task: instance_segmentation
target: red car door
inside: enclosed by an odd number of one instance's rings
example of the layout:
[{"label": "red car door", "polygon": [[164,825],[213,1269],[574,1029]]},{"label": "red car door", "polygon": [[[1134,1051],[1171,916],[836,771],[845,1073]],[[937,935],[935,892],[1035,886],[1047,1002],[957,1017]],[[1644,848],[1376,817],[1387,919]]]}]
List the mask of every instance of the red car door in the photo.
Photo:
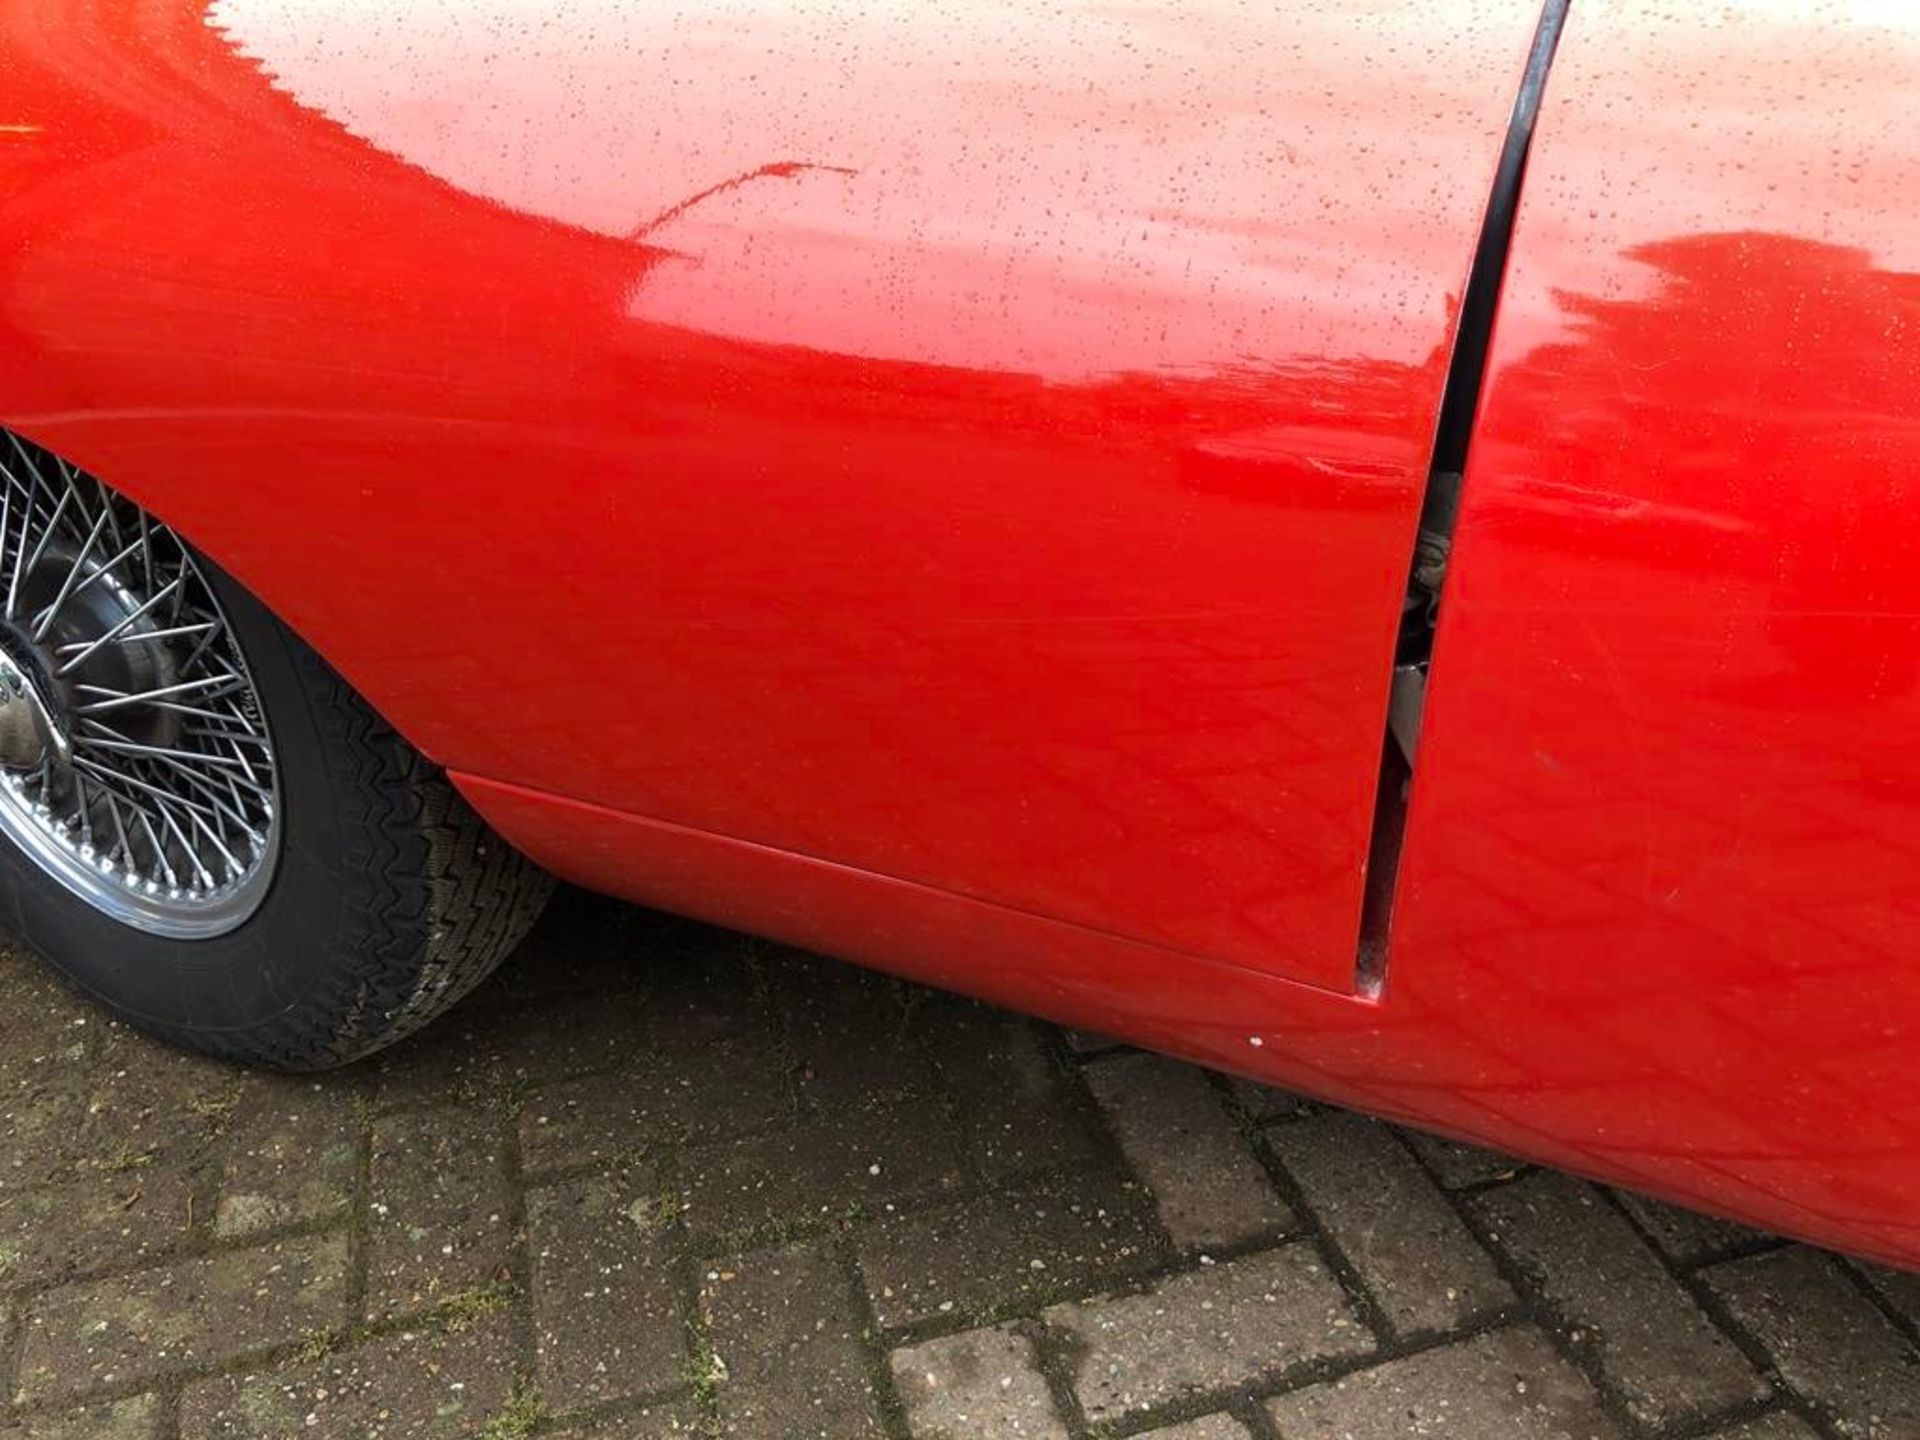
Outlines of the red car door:
[{"label": "red car door", "polygon": [[1534,0],[1439,8],[1331,0],[1291,6],[713,4],[706,0],[563,8],[529,23],[501,5],[213,4],[12,7],[7,278],[1,379],[19,428],[150,502],[269,599],[425,750],[457,770],[881,874],[1343,991],[1351,988],[1392,648],[1457,310],[1538,10]]}]

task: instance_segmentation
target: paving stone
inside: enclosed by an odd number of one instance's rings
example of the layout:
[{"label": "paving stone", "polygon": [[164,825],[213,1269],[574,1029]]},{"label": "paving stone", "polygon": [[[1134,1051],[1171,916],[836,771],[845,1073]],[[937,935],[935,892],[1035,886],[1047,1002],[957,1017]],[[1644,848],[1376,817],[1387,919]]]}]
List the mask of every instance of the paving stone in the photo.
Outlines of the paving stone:
[{"label": "paving stone", "polygon": [[224,1171],[215,1214],[215,1232],[223,1238],[241,1237],[292,1224],[339,1220],[351,1207],[358,1172],[361,1126],[355,1092],[344,1086],[272,1077],[250,1078],[227,1130]]},{"label": "paving stone", "polygon": [[183,1160],[194,1157],[229,1122],[242,1092],[242,1082],[232,1068],[202,1056],[182,1053],[116,1023],[105,1024],[86,1095],[86,1118],[82,1133],[90,1166],[113,1166],[137,1155],[172,1155]]},{"label": "paving stone", "polygon": [[1631,1190],[1619,1189],[1614,1191],[1622,1206],[1640,1223],[1659,1250],[1674,1262],[1688,1266],[1775,1241],[1774,1237],[1731,1220],[1671,1205]]},{"label": "paving stone", "polygon": [[702,1235],[733,1234],[784,1221],[837,1219],[859,1211],[880,1213],[886,1203],[907,1196],[933,1197],[956,1190],[961,1182],[957,1148],[936,1107],[927,1101],[876,1102],[862,1112],[818,1119],[787,1130],[716,1145],[690,1147],[683,1156],[682,1195],[686,1224]]},{"label": "paving stone", "polygon": [[1436,1186],[1382,1123],[1351,1114],[1331,1113],[1273,1130],[1267,1137],[1277,1158],[1397,1332],[1410,1334],[1455,1328],[1512,1302],[1511,1290]]},{"label": "paving stone", "polygon": [[1140,1186],[1111,1172],[1086,1172],[1028,1182],[961,1203],[889,1216],[858,1235],[856,1252],[880,1324],[900,1327],[941,1314],[977,1315],[1040,1303],[1159,1264],[1168,1251],[1154,1221],[1151,1200]]},{"label": "paving stone", "polygon": [[1528,1169],[1526,1163],[1504,1153],[1415,1130],[1396,1127],[1396,1133],[1413,1148],[1444,1188],[1454,1190],[1510,1179]]},{"label": "paving stone", "polygon": [[17,1393],[22,1401],[46,1400],[107,1384],[133,1383],[184,1368],[219,1364],[264,1348],[335,1328],[347,1321],[348,1255],[345,1237],[333,1235],[288,1240],[274,1245],[207,1256],[120,1277],[82,1283],[46,1293],[29,1306]]},{"label": "paving stone", "polygon": [[529,1200],[533,1309],[541,1397],[552,1407],[564,1410],[660,1391],[682,1378],[685,1367],[685,1334],[670,1252],[663,1229],[671,1208],[649,1169],[633,1168],[536,1191]]},{"label": "paving stone", "polygon": [[1093,1055],[1124,1047],[1124,1042],[1098,1033],[1066,1027],[1059,1031],[1064,1041],[1076,1055]]},{"label": "paving stone", "polygon": [[439,1021],[374,1058],[380,1101],[390,1105],[431,1105],[453,1098],[471,1102],[497,1102],[521,1090],[600,1070],[609,1070],[646,1061],[655,1032],[638,994],[615,993],[597,997],[590,1006],[567,994],[519,1003],[462,1004]]},{"label": "paving stone", "polygon": [[179,1440],[277,1440],[297,1436],[375,1437],[379,1440],[452,1440],[469,1435],[506,1405],[512,1393],[514,1351],[509,1316],[496,1310],[446,1333],[426,1330],[405,1332],[328,1355],[245,1376],[221,1376],[189,1386],[181,1402]]},{"label": "paving stone", "polygon": [[374,1128],[370,1173],[368,1309],[376,1317],[414,1313],[506,1277],[514,1237],[500,1123],[490,1111],[442,1108],[383,1116]]},{"label": "paving stone", "polygon": [[155,1395],[143,1395],[127,1399],[9,1421],[0,1418],[0,1435],[9,1440],[156,1440],[162,1408]]},{"label": "paving stone", "polygon": [[1215,1414],[1182,1424],[1153,1430],[1144,1433],[1153,1440],[1249,1440],[1249,1431],[1240,1422],[1225,1414]]},{"label": "paving stone", "polygon": [[1086,1162],[1101,1151],[1097,1123],[1084,1105],[1080,1089],[1047,1051],[1035,1021],[968,1001],[946,998],[917,1005],[914,1019],[932,1060],[957,1103],[963,1141],[976,1170],[991,1181],[1040,1167],[1063,1167]]},{"label": "paving stone", "polygon": [[104,1062],[103,1052],[109,1028],[97,1011],[88,1010],[73,992],[57,982],[49,970],[28,958],[0,948],[0,984],[4,984],[7,1003],[0,1007],[0,1114],[9,1142],[0,1153],[0,1189],[42,1185],[67,1173],[85,1153],[89,1093]]},{"label": "paving stone", "polygon": [[[496,1056],[492,1064],[511,1063],[521,1079],[539,1082],[609,1066],[656,1068],[699,1055],[710,1043],[751,1039],[769,1054],[778,1049],[774,1028],[755,997],[754,957],[763,944],[749,937],[562,886],[511,959],[461,1005]],[[530,1005],[542,1035],[572,1016],[589,1042],[582,1054],[528,1056],[512,1035],[515,1012]]]},{"label": "paving stone", "polygon": [[1760,1341],[1788,1387],[1828,1413],[1840,1434],[1877,1440],[1920,1435],[1920,1369],[1912,1349],[1862,1294],[1838,1272],[1836,1260],[1811,1249],[1797,1247],[1744,1260],[1727,1262],[1701,1272],[1732,1315]]},{"label": "paving stone", "polygon": [[1851,1261],[1877,1295],[1910,1325],[1920,1327],[1920,1272],[1896,1269],[1862,1261]]},{"label": "paving stone", "polygon": [[[1148,1427],[1167,1440],[1250,1440],[1222,1405],[1296,1386],[1273,1404],[1337,1404],[1336,1419],[1258,1428],[1288,1440],[1445,1435],[1460,1440],[1580,1440],[1589,1387],[1523,1326],[1469,1340],[1425,1331],[1419,1354],[1365,1367],[1373,1338],[1329,1276],[1282,1278],[1253,1298],[1234,1276],[1283,1254],[1310,1266],[1322,1253],[1304,1242],[1213,1266],[1171,1246],[1148,1186],[1131,1182],[1111,1132],[1134,1123],[1155,1146],[1168,1129],[1122,1106],[1108,1126],[1082,1077],[1115,1066],[1194,1073],[1088,1041],[1104,1058],[1058,1068],[1057,1041],[1032,1022],[719,932],[588,900],[586,914],[546,934],[536,973],[508,973],[411,1050],[335,1077],[257,1078],[171,1051],[98,1014],[0,945],[0,1349],[29,1414],[0,1403],[0,1432],[13,1440],[383,1440],[537,1433],[569,1440],[684,1440],[716,1423],[687,1366],[685,1282],[700,1283],[729,1375],[713,1392],[734,1435],[869,1437],[874,1337],[849,1262],[869,1287],[874,1325],[923,1334],[1046,1309],[1100,1434]],[[1574,1330],[1595,1331],[1592,1372],[1667,1407],[1646,1434],[1694,1435],[1719,1406],[1670,1387],[1714,1379],[1697,1356],[1699,1312],[1639,1298],[1653,1249],[1696,1274],[1779,1365],[1780,1413],[1721,1429],[1714,1440],[1914,1436],[1920,1279],[1795,1248],[1743,1227],[1624,1194],[1638,1238],[1588,1213],[1509,1216],[1494,1228]],[[896,1366],[945,1344],[1001,1347],[918,1394],[915,1433],[1055,1439],[1063,1427],[1027,1345],[1040,1320],[902,1349]],[[1400,1143],[1440,1204],[1497,1208],[1578,1185],[1541,1176],[1514,1181],[1506,1158],[1408,1133]],[[1336,1114],[1277,1090],[1211,1081],[1213,1114],[1260,1126],[1259,1147],[1338,1130]],[[354,1216],[354,1170],[374,1162],[355,1096],[378,1084],[380,1212]],[[673,1193],[633,1160],[663,1137]],[[1361,1269],[1347,1211],[1314,1203]],[[685,1193],[695,1255],[678,1223],[643,1243]],[[1337,1194],[1367,1197],[1392,1170],[1371,1166]],[[1426,1242],[1387,1278],[1402,1282],[1439,1252]],[[488,1417],[515,1381],[545,1390]],[[1153,1275],[1151,1291],[1069,1303]],[[1622,1312],[1643,1374],[1621,1359]],[[350,1310],[362,1258],[371,1306]],[[545,1348],[537,1375],[519,1373],[536,1336]],[[1504,1371],[1476,1356],[1516,1344]],[[774,1015],[791,998],[794,1048]],[[521,1184],[515,1150],[545,1183]]]},{"label": "paving stone", "polygon": [[629,1159],[666,1139],[688,1137],[701,1140],[725,1138],[792,1119],[793,1109],[786,1078],[767,1047],[743,1041],[720,1041],[668,1064],[652,1064],[565,1081],[531,1095],[518,1117],[523,1162],[529,1173]]},{"label": "paving stone", "polygon": [[1267,1409],[1284,1440],[1395,1440],[1415,1436],[1455,1437],[1468,1440],[1614,1440],[1620,1432],[1604,1414],[1588,1382],[1556,1355],[1545,1337],[1532,1330],[1510,1328],[1373,1367],[1269,1401]]},{"label": "paving stone", "polygon": [[198,1185],[194,1173],[169,1158],[128,1167],[82,1170],[64,1182],[0,1195],[0,1286],[25,1287],[165,1258],[192,1238],[191,1216]]},{"label": "paving stone", "polygon": [[920,1043],[897,981],[797,951],[779,950],[768,956],[764,966],[773,1006],[785,1017],[789,1042],[807,1098],[824,1109],[861,1112],[877,1102],[913,1097],[929,1099],[936,1093],[934,1071]]},{"label": "paving stone", "polygon": [[[779,1032],[767,1007],[758,997],[767,942],[684,918],[642,913],[646,922],[632,943],[645,948],[638,1007],[642,1036],[649,1052],[664,1058],[689,1055],[723,1039],[752,1039],[770,1051],[777,1048]],[[849,968],[834,962],[815,961],[844,971]]]},{"label": "paving stone", "polygon": [[719,1040],[755,1035],[763,1049],[773,1049],[774,1033],[754,996],[751,956],[761,942],[683,919],[563,888],[505,966],[448,1017],[378,1058],[383,1094],[396,1101],[432,1101],[450,1093],[495,1094],[605,1069],[669,1065]]},{"label": "paving stone", "polygon": [[1235,1100],[1249,1120],[1258,1125],[1262,1125],[1323,1112],[1325,1107],[1305,1096],[1240,1077],[1231,1077],[1229,1084]]},{"label": "paving stone", "polygon": [[884,1434],[860,1336],[861,1326],[845,1264],[817,1247],[802,1246],[756,1252],[711,1264],[704,1273],[701,1296],[713,1352],[725,1367],[716,1398],[724,1434],[746,1440],[859,1440]]},{"label": "paving stone", "polygon": [[1806,1422],[1791,1414],[1780,1413],[1752,1421],[1714,1434],[1709,1440],[1818,1440],[1817,1433]]},{"label": "paving stone", "polygon": [[1275,1377],[1307,1362],[1335,1360],[1367,1353],[1373,1342],[1353,1312],[1340,1286],[1304,1242],[1171,1277],[1146,1293],[1059,1306],[1044,1312],[1047,1322],[1066,1332],[1076,1346],[1075,1391],[1090,1422],[1114,1421],[1134,1410]]},{"label": "paving stone", "polygon": [[1157,1056],[1135,1054],[1112,1058],[1087,1068],[1087,1079],[1131,1165],[1152,1190],[1162,1223],[1177,1246],[1187,1249],[1228,1246],[1284,1231],[1295,1221],[1224,1108],[1204,1071]]},{"label": "paving stone", "polygon": [[[231,1108],[240,1085],[232,1071],[201,1057],[179,1055],[83,1006],[76,1012],[73,997],[63,993],[60,998],[45,997],[59,1028],[25,1026],[26,1048],[15,1053],[0,1045],[0,1085],[9,1142],[0,1156],[0,1192],[61,1182],[86,1173],[125,1173],[148,1165],[168,1163],[191,1169],[200,1163]],[[9,1006],[43,1004],[43,996],[32,988],[24,997],[8,993]]]},{"label": "paving stone", "polygon": [[893,1352],[891,1369],[913,1440],[1065,1440],[1068,1433],[1058,1416],[1028,1339],[1008,1327],[963,1332]]},{"label": "paving stone", "polygon": [[1592,1187],[1565,1175],[1541,1173],[1475,1197],[1477,1207],[1496,1233],[1497,1242],[1527,1273],[1580,1344],[1591,1349],[1605,1378],[1618,1389],[1633,1417],[1656,1426],[1758,1400],[1770,1389],[1736,1347],[1714,1326],[1619,1213]]}]

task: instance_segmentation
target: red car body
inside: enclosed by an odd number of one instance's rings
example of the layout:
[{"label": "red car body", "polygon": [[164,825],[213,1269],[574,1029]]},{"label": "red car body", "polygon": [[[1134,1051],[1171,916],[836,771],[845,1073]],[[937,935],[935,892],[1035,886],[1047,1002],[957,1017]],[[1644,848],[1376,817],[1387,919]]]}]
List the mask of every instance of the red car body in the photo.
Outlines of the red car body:
[{"label": "red car body", "polygon": [[[1920,1261],[1920,1003],[1920,505],[1920,133],[1907,123],[1920,20],[1899,6],[1760,3],[1733,11],[1574,0],[1540,105],[1492,333],[1396,873],[1374,834],[1396,626],[1487,201],[1542,16],[1536,0],[1446,6],[1185,4],[595,3],[533,18],[519,5],[9,0],[0,19],[0,422],[106,478],[216,558],[320,650],[529,855],[574,882],[799,943],[1894,1262]],[[1393,904],[1368,911],[1369,857]]]}]

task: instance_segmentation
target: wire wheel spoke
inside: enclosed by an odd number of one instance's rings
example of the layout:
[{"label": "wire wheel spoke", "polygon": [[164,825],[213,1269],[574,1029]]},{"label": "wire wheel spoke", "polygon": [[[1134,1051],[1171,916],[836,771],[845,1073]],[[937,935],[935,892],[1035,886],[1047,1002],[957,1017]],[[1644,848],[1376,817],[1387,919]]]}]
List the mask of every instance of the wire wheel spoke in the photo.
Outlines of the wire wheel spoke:
[{"label": "wire wheel spoke", "polygon": [[264,893],[277,853],[280,818],[278,761],[244,653],[201,564],[171,530],[100,482],[9,432],[0,432],[0,661],[29,678],[36,698],[53,697],[37,714],[60,732],[23,760],[11,755],[0,768],[0,830],[71,890],[119,920],[166,935],[215,935],[244,921]]}]

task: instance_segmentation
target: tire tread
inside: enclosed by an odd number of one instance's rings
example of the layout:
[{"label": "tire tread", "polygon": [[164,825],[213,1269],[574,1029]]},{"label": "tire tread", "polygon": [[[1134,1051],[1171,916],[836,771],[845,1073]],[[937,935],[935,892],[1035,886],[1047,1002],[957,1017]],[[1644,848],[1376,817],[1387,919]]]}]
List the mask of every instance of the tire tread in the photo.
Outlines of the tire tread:
[{"label": "tire tread", "polygon": [[341,870],[341,916],[313,991],[270,1021],[246,1032],[158,1031],[168,1039],[232,1059],[294,1071],[328,1069],[363,1057],[418,1031],[481,983],[527,933],[553,890],[552,878],[498,837],[438,768],[393,730],[324,660],[289,632],[287,637],[319,731],[347,844]]}]

